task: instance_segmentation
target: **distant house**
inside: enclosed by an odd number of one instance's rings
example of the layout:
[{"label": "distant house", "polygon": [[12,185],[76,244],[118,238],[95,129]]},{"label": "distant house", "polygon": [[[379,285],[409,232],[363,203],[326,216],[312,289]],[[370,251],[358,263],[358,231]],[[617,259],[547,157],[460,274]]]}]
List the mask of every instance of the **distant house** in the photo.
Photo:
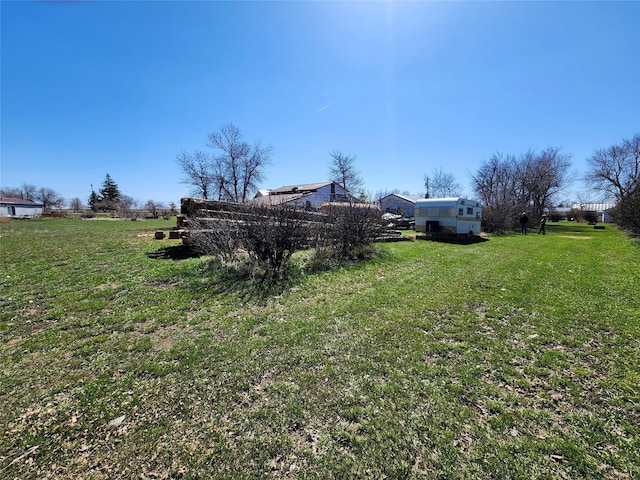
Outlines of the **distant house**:
[{"label": "distant house", "polygon": [[43,205],[36,202],[19,198],[0,197],[0,217],[19,218],[36,218],[42,216],[43,210]]},{"label": "distant house", "polygon": [[247,203],[255,205],[266,206],[287,205],[300,207],[309,210],[316,211],[324,204],[331,202],[343,202],[358,201],[348,191],[335,182],[324,182],[322,183],[304,184],[284,186],[279,188],[259,191],[254,198]]},{"label": "distant house", "polygon": [[587,212],[595,212],[597,217],[597,221],[603,223],[612,223],[611,210],[617,205],[614,203],[576,203],[571,207],[576,210]]},{"label": "distant house", "polygon": [[384,213],[391,213],[405,217],[415,217],[415,202],[423,197],[393,193],[382,198],[379,202],[381,211]]}]

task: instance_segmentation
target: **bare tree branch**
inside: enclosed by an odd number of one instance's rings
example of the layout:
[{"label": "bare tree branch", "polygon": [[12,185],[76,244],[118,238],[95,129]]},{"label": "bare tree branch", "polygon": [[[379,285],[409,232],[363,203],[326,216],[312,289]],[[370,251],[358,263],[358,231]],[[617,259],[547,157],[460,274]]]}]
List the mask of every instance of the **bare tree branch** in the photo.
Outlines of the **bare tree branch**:
[{"label": "bare tree branch", "polygon": [[208,134],[209,145],[219,153],[213,157],[213,177],[218,193],[218,199],[235,202],[244,202],[248,200],[252,191],[257,189],[259,182],[263,180],[264,174],[264,168],[270,161],[270,157],[273,151],[273,146],[263,146],[259,140],[253,147],[243,141],[241,131],[234,125],[230,123],[222,126],[219,131]]},{"label": "bare tree branch", "polygon": [[340,150],[335,150],[329,153],[332,159],[330,163],[330,180],[337,183],[352,194],[358,196],[362,193],[364,182],[355,167],[356,156],[348,154],[343,154]]},{"label": "bare tree branch", "polygon": [[584,177],[585,181],[595,190],[604,191],[608,197],[620,200],[635,192],[640,184],[640,132],[629,139],[624,139],[620,145],[615,145],[605,148],[596,150],[592,156],[587,159],[590,169]]},{"label": "bare tree branch", "polygon": [[209,156],[206,152],[196,151],[192,153],[181,151],[177,156],[177,161],[181,168],[185,176],[179,182],[193,187],[195,195],[205,199],[209,198],[211,188],[215,177]]}]

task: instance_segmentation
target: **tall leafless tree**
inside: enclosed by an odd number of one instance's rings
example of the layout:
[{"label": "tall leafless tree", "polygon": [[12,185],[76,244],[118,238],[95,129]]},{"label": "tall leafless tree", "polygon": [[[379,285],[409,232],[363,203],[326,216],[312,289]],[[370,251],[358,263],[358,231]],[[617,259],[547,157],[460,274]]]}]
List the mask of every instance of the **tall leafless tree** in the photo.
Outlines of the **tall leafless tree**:
[{"label": "tall leafless tree", "polygon": [[487,231],[493,231],[508,230],[512,225],[519,211],[527,207],[519,204],[516,191],[516,170],[517,160],[514,155],[504,155],[500,153],[495,153],[488,160],[483,161],[478,171],[472,178],[476,194],[484,206],[483,217],[483,229]]},{"label": "tall leafless tree", "polygon": [[43,206],[43,210],[46,211],[51,210],[51,208],[60,208],[64,206],[65,200],[61,197],[59,193],[52,189],[47,187],[42,187],[37,190],[35,197],[35,200],[40,202]]},{"label": "tall leafless tree", "polygon": [[592,156],[587,159],[590,168],[584,178],[592,188],[605,193],[607,197],[620,200],[637,191],[640,184],[640,132],[630,139],[626,139],[620,144],[596,150]]},{"label": "tall leafless tree", "polygon": [[270,145],[264,145],[258,140],[252,147],[243,140],[241,132],[235,125],[229,123],[222,126],[219,131],[208,134],[209,144],[215,151],[212,164],[213,183],[218,193],[218,199],[239,203],[247,201],[264,178],[264,169],[270,160],[274,148]]},{"label": "tall leafless tree", "polygon": [[360,197],[364,192],[364,182],[355,166],[356,157],[349,154],[345,154],[338,150],[330,151],[331,160],[330,163],[330,180],[337,183],[353,195]]},{"label": "tall leafless tree", "polygon": [[607,197],[616,199],[617,204],[612,213],[614,220],[620,227],[634,235],[640,236],[640,216],[637,211],[640,206],[640,132],[629,139],[624,139],[620,145],[614,145],[604,149],[597,150],[588,160],[590,168],[585,178],[594,190],[604,192]]},{"label": "tall leafless tree", "polygon": [[74,214],[79,212],[84,208],[82,200],[78,197],[73,197],[69,202],[69,207],[73,210]]},{"label": "tall leafless tree", "polygon": [[512,227],[520,213],[525,211],[530,218],[538,218],[552,205],[555,199],[569,183],[570,156],[562,153],[556,148],[550,147],[539,153],[531,150],[519,156],[496,153],[483,163],[478,171],[472,178],[476,194],[484,205],[483,218],[484,228],[489,231],[507,230]]},{"label": "tall leafless tree", "polygon": [[453,197],[461,196],[462,188],[456,178],[452,173],[446,172],[441,168],[434,170],[431,176],[425,174],[424,181],[426,192],[426,198]]},{"label": "tall leafless tree", "polygon": [[116,209],[118,213],[121,217],[130,218],[137,218],[140,205],[139,201],[127,195],[121,195],[116,205]]},{"label": "tall leafless tree", "polygon": [[38,189],[35,185],[24,183],[20,188],[21,194],[21,198],[33,201],[37,199],[38,193]]},{"label": "tall leafless tree", "polygon": [[569,184],[570,155],[561,153],[558,148],[550,147],[540,152],[528,151],[521,158],[519,165],[519,192],[521,196],[521,202],[529,205],[534,218],[540,218],[546,210],[552,206],[552,201]]},{"label": "tall leafless tree", "polygon": [[211,188],[214,181],[214,174],[213,167],[209,154],[198,150],[192,153],[182,151],[177,155],[176,159],[184,175],[180,182],[191,186],[193,194],[204,199],[208,199],[211,192]]}]

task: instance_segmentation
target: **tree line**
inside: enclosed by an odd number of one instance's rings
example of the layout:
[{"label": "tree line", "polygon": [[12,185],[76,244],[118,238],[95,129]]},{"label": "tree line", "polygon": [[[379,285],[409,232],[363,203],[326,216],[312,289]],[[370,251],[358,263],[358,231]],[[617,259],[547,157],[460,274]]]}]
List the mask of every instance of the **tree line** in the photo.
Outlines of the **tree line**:
[{"label": "tree line", "polygon": [[[516,226],[519,217],[524,210],[533,218],[538,218],[559,204],[561,196],[577,174],[571,171],[571,155],[554,146],[538,151],[531,149],[519,154],[496,152],[480,163],[478,170],[470,174],[473,195],[484,204],[483,229],[490,232],[511,230]],[[240,130],[230,122],[208,136],[208,145],[213,151],[180,152],[176,158],[185,176],[179,181],[192,187],[191,193],[202,198],[242,203],[250,199],[263,179],[273,151],[272,145],[263,146],[259,141],[252,146],[243,140]],[[640,133],[629,139],[623,140],[620,144],[597,150],[588,160],[589,169],[582,179],[590,186],[593,193],[603,198],[612,197],[616,200],[615,220],[624,228],[639,233],[637,210],[639,173],[638,156]],[[329,180],[336,182],[364,201],[376,202],[390,193],[400,193],[399,189],[379,191],[373,197],[364,189],[364,181],[355,167],[356,156],[333,149],[330,154]],[[454,175],[440,168],[424,176],[425,193],[416,195],[430,198],[464,196],[463,189]]]},{"label": "tree line", "polygon": [[91,184],[91,192],[85,204],[78,196],[67,201],[57,192],[53,189],[48,187],[38,187],[26,183],[18,187],[6,187],[0,188],[0,196],[7,198],[17,198],[42,204],[44,211],[60,210],[67,206],[75,213],[80,213],[88,209],[95,213],[101,212],[115,214],[125,217],[136,217],[141,211],[145,211],[152,217],[175,215],[177,211],[174,201],[167,206],[160,202],[152,200],[141,202],[127,195],[122,194],[118,185],[110,175],[106,174],[101,186],[96,192]]},{"label": "tree line", "polygon": [[91,184],[91,193],[87,202],[89,209],[93,212],[102,212],[116,214],[120,216],[135,218],[140,211],[146,211],[150,217],[155,217],[162,216],[166,218],[177,213],[175,202],[171,202],[168,207],[162,203],[150,199],[143,203],[121,192],[119,187],[115,180],[107,173],[101,185],[100,189],[96,192]]},{"label": "tree line", "polygon": [[38,187],[31,184],[25,183],[18,187],[6,187],[0,188],[0,196],[7,198],[16,198],[36,202],[43,205],[44,210],[48,210],[54,208],[63,208],[66,203],[65,199],[56,191],[48,187]]}]

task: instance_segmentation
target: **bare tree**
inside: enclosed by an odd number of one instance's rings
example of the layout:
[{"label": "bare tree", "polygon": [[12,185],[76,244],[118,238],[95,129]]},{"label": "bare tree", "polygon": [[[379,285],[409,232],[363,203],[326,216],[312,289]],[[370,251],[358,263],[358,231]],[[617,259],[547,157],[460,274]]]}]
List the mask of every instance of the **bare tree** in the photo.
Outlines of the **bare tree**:
[{"label": "bare tree", "polygon": [[516,191],[516,171],[517,161],[515,156],[495,153],[488,160],[484,161],[476,174],[472,178],[476,194],[484,206],[482,223],[485,231],[496,231],[507,230],[512,227],[519,212],[527,206],[519,203]]},{"label": "bare tree", "polygon": [[0,195],[4,197],[19,198],[24,200],[28,200],[32,201],[36,200],[36,197],[38,188],[34,185],[23,183],[21,187],[18,188],[14,187],[2,187],[0,190]]},{"label": "bare tree", "polygon": [[274,148],[270,145],[263,146],[259,140],[252,146],[244,142],[240,130],[234,125],[230,123],[222,126],[219,131],[208,134],[209,144],[217,153],[213,158],[212,169],[212,177],[217,193],[218,199],[239,203],[247,201],[263,179],[265,166],[269,163]]},{"label": "bare tree", "polygon": [[640,132],[631,138],[623,140],[621,144],[598,150],[587,160],[591,168],[586,176],[587,182],[594,188],[605,192],[608,196],[616,199],[617,203],[612,215],[617,224],[622,228],[634,235],[640,235],[640,216],[637,211],[640,204]]},{"label": "bare tree", "polygon": [[205,152],[197,151],[190,153],[182,151],[178,154],[176,159],[185,176],[179,182],[189,185],[193,188],[193,194],[207,200],[211,192],[211,188],[214,181],[214,175],[213,166],[209,155]]},{"label": "bare tree", "polygon": [[84,208],[82,200],[78,197],[73,197],[69,202],[69,207],[74,211],[72,212],[77,213]]},{"label": "bare tree", "polygon": [[46,187],[40,187],[36,193],[35,200],[40,202],[43,206],[43,211],[51,210],[51,208],[61,208],[65,202],[64,198],[59,195],[56,191],[50,188]]},{"label": "bare tree", "polygon": [[558,148],[549,147],[538,154],[532,151],[526,152],[521,158],[519,166],[522,201],[529,204],[533,218],[539,218],[544,214],[546,209],[550,209],[559,194],[569,183],[570,155],[561,153]]},{"label": "bare tree", "polygon": [[330,180],[335,182],[351,193],[356,196],[361,196],[364,190],[364,182],[355,166],[356,157],[349,154],[343,154],[340,150],[335,150],[329,153],[332,159],[330,162]]},{"label": "bare tree", "polygon": [[20,189],[20,198],[27,200],[33,201],[37,199],[38,195],[38,189],[35,185],[23,183]]},{"label": "bare tree", "polygon": [[4,187],[0,188],[0,197],[11,198],[22,198],[21,195],[22,194],[20,189],[19,188],[11,187]]},{"label": "bare tree", "polygon": [[631,138],[623,140],[621,144],[597,150],[592,156],[587,159],[590,168],[584,178],[593,189],[605,192],[608,197],[620,200],[636,191],[640,183],[640,132]]},{"label": "bare tree", "polygon": [[149,213],[151,217],[157,218],[162,210],[165,210],[165,206],[162,202],[158,202],[150,199],[144,204],[144,207]]},{"label": "bare tree", "polygon": [[139,206],[140,202],[137,200],[127,195],[121,195],[118,200],[116,206],[118,214],[123,217],[128,218],[136,218],[138,214]]},{"label": "bare tree", "polygon": [[431,176],[425,175],[424,180],[426,191],[426,197],[429,198],[454,197],[461,196],[462,187],[461,186],[452,173],[446,172],[441,168],[440,168],[433,171]]},{"label": "bare tree", "polygon": [[520,156],[496,154],[482,164],[476,175],[472,176],[475,191],[484,205],[483,220],[484,227],[487,231],[508,230],[514,223],[519,213],[526,211],[531,218],[538,218],[548,209],[552,207],[555,199],[569,183],[570,156],[560,153],[559,149],[550,147],[539,153],[530,150]]},{"label": "bare tree", "polygon": [[398,194],[400,193],[400,189],[394,188],[392,189],[388,189],[380,190],[376,191],[373,195],[372,202],[378,204],[379,204],[381,200],[389,195],[394,194]]}]

